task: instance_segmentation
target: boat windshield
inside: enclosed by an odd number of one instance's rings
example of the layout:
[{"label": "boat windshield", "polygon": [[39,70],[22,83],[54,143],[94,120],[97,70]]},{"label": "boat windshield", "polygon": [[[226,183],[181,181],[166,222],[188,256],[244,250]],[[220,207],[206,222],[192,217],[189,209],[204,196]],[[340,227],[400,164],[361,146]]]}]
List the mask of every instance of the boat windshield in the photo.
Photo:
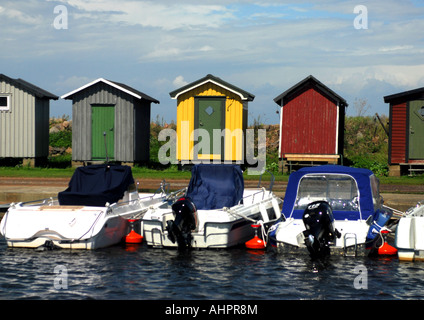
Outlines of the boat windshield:
[{"label": "boat windshield", "polygon": [[370,178],[372,195],[373,201],[374,211],[376,211],[380,208],[381,208],[382,203],[382,199],[380,195],[379,188],[379,179],[374,175],[373,174]]},{"label": "boat windshield", "polygon": [[305,175],[299,183],[296,201],[294,206],[294,210],[304,210],[309,203],[316,201],[327,201],[332,207],[334,211],[359,211],[358,205],[359,195],[356,181],[351,176],[340,174],[335,174],[315,175],[311,175]]}]

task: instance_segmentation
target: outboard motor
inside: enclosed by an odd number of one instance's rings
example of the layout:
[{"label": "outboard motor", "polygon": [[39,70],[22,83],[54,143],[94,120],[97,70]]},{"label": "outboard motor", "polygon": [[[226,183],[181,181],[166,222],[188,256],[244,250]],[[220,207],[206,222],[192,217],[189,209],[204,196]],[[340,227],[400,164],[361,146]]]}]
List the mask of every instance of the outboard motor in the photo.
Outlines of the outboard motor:
[{"label": "outboard motor", "polygon": [[177,242],[179,249],[191,248],[192,237],[191,232],[197,228],[198,221],[197,216],[197,211],[196,207],[192,201],[188,198],[181,198],[172,205],[172,209],[175,219],[167,221],[167,225],[168,237],[173,243]]},{"label": "outboard motor", "polygon": [[340,238],[341,234],[334,227],[334,219],[331,206],[326,201],[317,201],[308,205],[303,214],[303,221],[306,229],[303,233],[305,237],[305,243],[312,259],[321,258],[330,254],[330,250],[329,245],[335,241],[336,237]]}]

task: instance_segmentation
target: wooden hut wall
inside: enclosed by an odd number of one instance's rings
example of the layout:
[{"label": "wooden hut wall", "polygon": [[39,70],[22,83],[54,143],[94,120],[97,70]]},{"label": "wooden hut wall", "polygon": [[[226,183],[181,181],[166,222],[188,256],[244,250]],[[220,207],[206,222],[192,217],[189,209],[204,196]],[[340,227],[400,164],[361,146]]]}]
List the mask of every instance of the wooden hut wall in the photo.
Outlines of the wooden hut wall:
[{"label": "wooden hut wall", "polygon": [[407,109],[407,102],[396,104],[390,106],[390,126],[389,133],[390,131],[389,142],[389,164],[396,164],[405,163],[407,160]]},{"label": "wooden hut wall", "polygon": [[[10,108],[6,111],[0,111],[0,157],[27,157],[32,158],[37,156],[35,149],[35,111],[34,107],[35,103],[35,97],[20,86],[11,84],[4,80],[0,80],[0,93],[9,95],[10,99]],[[48,133],[48,122],[46,129]],[[44,156],[49,155],[46,152]]]},{"label": "wooden hut wall", "polygon": [[[337,154],[340,145],[339,140],[339,132],[338,133],[339,125],[339,107],[333,102],[328,99],[322,94],[314,89],[309,87],[297,96],[286,103],[282,108],[281,145],[281,151],[282,155],[287,153],[302,154]],[[344,116],[344,113],[340,116]]]},{"label": "wooden hut wall", "polygon": [[136,101],[134,112],[135,112],[135,124],[134,122],[135,130],[135,140],[134,161],[141,162],[145,162],[149,160],[150,156],[150,126],[151,106],[151,102],[146,100],[139,100],[135,99]]},{"label": "wooden hut wall", "polygon": [[47,99],[35,99],[35,110],[34,114],[35,128],[35,133],[33,136],[35,148],[34,157],[47,157],[49,153],[49,129],[50,107],[50,101]]}]

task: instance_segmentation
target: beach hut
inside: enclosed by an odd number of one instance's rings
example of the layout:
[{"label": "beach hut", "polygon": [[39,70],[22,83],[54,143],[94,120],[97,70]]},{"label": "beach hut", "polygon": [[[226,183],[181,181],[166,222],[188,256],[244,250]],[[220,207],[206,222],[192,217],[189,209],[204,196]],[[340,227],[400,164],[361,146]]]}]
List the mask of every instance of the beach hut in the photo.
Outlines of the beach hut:
[{"label": "beach hut", "polygon": [[318,164],[333,164],[342,163],[343,158],[344,136],[344,127],[345,109],[348,105],[344,99],[315,78],[310,75],[275,98],[274,102],[280,106],[280,130],[279,153],[280,163],[282,167],[283,171],[291,170],[296,166],[308,166]]},{"label": "beach hut", "polygon": [[74,166],[91,163],[110,161],[130,165],[149,161],[150,121],[151,103],[159,103],[159,101],[139,91],[121,83],[100,78],[62,96],[61,98],[72,100],[72,118],[73,124],[72,147],[72,160]]},{"label": "beach hut", "polygon": [[171,98],[177,100],[177,159],[180,164],[189,164],[195,161],[232,162],[243,163],[245,159],[244,139],[248,120],[248,102],[254,99],[253,95],[215,76],[210,74],[206,76],[169,93]]},{"label": "beach hut", "polygon": [[3,74],[0,74],[0,158],[14,158],[18,160],[22,159],[24,165],[34,166],[47,159],[49,152],[49,124],[50,100],[58,100],[57,96],[26,81],[21,79],[13,79]]},{"label": "beach hut", "polygon": [[424,147],[423,143],[424,139],[424,87],[389,95],[384,97],[384,102],[389,104],[389,148],[388,152],[389,170],[389,174],[393,176],[399,176],[406,173],[411,174],[415,172],[424,172]]}]

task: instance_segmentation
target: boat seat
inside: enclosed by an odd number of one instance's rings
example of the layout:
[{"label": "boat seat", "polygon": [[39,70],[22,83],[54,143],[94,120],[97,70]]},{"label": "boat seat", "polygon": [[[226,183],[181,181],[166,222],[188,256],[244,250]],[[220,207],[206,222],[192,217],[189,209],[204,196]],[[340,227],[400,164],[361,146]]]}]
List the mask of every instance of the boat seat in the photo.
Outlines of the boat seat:
[{"label": "boat seat", "polygon": [[75,171],[70,181],[67,189],[58,193],[59,205],[69,205],[76,206],[80,205],[89,206],[104,206],[108,203],[111,204],[116,202],[122,198],[130,185],[134,184],[131,168],[129,166],[111,165],[94,165],[85,167],[78,167]]},{"label": "boat seat", "polygon": [[196,206],[197,210],[205,210],[220,209],[224,207],[231,207],[238,204],[243,197],[244,185],[244,181],[241,169],[238,165],[218,164],[200,164],[193,167],[192,172],[192,176],[186,194]]}]

